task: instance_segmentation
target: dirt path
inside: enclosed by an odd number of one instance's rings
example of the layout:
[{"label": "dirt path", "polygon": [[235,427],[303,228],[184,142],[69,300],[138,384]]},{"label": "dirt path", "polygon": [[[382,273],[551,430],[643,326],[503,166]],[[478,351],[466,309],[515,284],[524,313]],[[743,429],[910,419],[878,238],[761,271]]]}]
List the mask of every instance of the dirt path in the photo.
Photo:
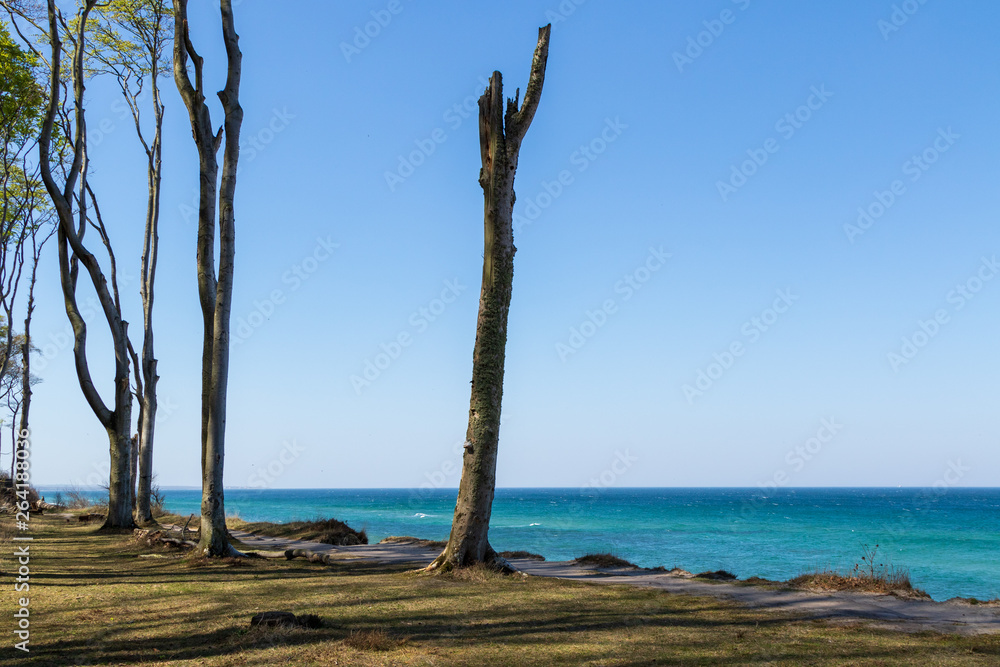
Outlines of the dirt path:
[{"label": "dirt path", "polygon": [[[729,599],[757,609],[791,612],[803,618],[842,621],[867,620],[880,627],[911,632],[929,630],[946,633],[975,634],[1000,632],[1000,607],[989,605],[972,605],[967,603],[901,599],[888,595],[849,592],[823,593],[691,579],[685,576],[641,570],[595,570],[582,567],[572,562],[548,562],[526,559],[515,559],[510,563],[527,574],[600,584],[633,585],[660,589],[673,593]],[[323,553],[330,552],[343,559],[395,564],[424,565],[433,560],[441,550],[410,543],[393,543],[338,547],[330,545],[283,538],[264,537],[232,529],[231,534],[248,546],[264,551],[276,551],[291,548],[301,548]]]}]

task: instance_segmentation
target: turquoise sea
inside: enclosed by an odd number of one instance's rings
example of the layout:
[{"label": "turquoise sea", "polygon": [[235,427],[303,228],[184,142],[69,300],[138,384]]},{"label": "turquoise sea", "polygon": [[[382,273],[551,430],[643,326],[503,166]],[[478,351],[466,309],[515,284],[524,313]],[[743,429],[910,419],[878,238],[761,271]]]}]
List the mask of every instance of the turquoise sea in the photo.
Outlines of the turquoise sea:
[{"label": "turquoise sea", "polygon": [[[815,569],[850,570],[861,558],[863,545],[879,545],[880,561],[908,569],[914,585],[927,591],[936,601],[957,596],[990,599],[1000,597],[1000,489],[832,488],[779,489],[775,491],[741,488],[531,489],[497,489],[489,537],[496,550],[524,549],[544,555],[548,560],[566,560],[591,552],[609,552],[643,566],[678,566],[693,572],[726,569],[743,578],[755,575],[784,580]],[[373,543],[389,535],[410,535],[430,539],[447,539],[457,491],[453,489],[261,490],[226,490],[226,512],[250,521],[283,521],[333,516],[358,529],[364,528]],[[199,490],[166,490],[167,510],[186,515],[200,512]]]}]

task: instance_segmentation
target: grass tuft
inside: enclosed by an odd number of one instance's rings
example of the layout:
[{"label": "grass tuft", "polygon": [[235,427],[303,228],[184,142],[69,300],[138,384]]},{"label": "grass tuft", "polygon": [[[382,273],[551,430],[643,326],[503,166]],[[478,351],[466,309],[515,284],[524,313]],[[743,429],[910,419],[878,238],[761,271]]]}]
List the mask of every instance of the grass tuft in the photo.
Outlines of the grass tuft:
[{"label": "grass tuft", "polygon": [[846,575],[836,571],[826,570],[804,574],[790,580],[786,583],[792,587],[813,590],[873,592],[908,598],[931,599],[926,592],[913,586],[907,569],[879,562],[879,544],[871,548],[866,544],[862,546],[863,554],[859,563]]},{"label": "grass tuft", "polygon": [[506,559],[529,559],[541,561],[545,561],[545,557],[541,555],[523,550],[516,550],[514,551],[504,551],[499,553],[498,555]]},{"label": "grass tuft", "polygon": [[259,535],[282,538],[296,539],[340,546],[347,546],[368,544],[368,538],[364,529],[358,531],[351,528],[345,523],[333,518],[328,519],[318,518],[313,521],[296,521],[280,524],[268,522],[247,522],[237,517],[229,516],[226,522],[229,528],[253,533]]},{"label": "grass tuft", "polygon": [[695,575],[694,578],[718,581],[733,581],[737,579],[737,576],[725,570],[718,570],[716,571],[707,571]]},{"label": "grass tuft", "polygon": [[886,594],[894,594],[898,596],[931,599],[927,593],[913,586],[906,569],[892,568],[872,576],[865,574],[842,574],[835,571],[821,571],[804,574],[790,580],[786,583],[795,588],[810,590],[868,592]]},{"label": "grass tuft", "polygon": [[600,568],[618,568],[639,569],[636,565],[624,559],[618,557],[610,553],[599,553],[597,554],[589,554],[576,558],[573,562],[580,565],[590,566]]}]

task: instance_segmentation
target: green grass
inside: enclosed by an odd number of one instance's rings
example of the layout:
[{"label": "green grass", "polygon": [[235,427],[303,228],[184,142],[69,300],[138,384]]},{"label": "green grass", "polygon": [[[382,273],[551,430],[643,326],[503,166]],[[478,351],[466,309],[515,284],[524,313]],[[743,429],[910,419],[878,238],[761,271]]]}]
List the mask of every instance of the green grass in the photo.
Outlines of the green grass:
[{"label": "green grass", "polygon": [[[138,545],[127,535],[103,535],[91,526],[32,516],[31,662],[7,643],[0,652],[0,665],[204,665],[208,666],[319,665],[689,665],[995,665],[1000,663],[1000,636],[960,637],[930,633],[910,634],[795,619],[781,612],[749,610],[718,599],[673,595],[650,589],[589,584],[523,576],[506,576],[480,569],[434,576],[392,567],[347,561],[328,566],[278,559],[212,561]],[[320,616],[321,628],[249,629],[253,614],[273,610]],[[1,548],[4,592],[1,625],[10,643],[10,537]],[[152,551],[164,558],[138,558]]]}]

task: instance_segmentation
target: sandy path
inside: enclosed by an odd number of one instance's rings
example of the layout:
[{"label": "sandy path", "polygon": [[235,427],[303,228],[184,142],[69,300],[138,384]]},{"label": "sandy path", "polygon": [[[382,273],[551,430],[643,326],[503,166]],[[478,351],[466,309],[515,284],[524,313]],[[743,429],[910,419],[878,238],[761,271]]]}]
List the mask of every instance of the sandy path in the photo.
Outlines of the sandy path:
[{"label": "sandy path", "polygon": [[[946,633],[975,634],[1000,632],[1000,607],[953,602],[899,599],[894,596],[851,592],[823,593],[713,582],[646,570],[593,570],[568,562],[547,562],[525,559],[511,560],[514,566],[527,574],[600,584],[633,585],[661,589],[673,593],[730,599],[756,609],[790,612],[805,619],[823,619],[839,621],[871,621],[879,627],[905,631],[931,630]],[[393,564],[424,565],[433,560],[441,550],[405,543],[392,543],[341,547],[297,540],[259,536],[233,529],[232,534],[248,546],[265,551],[277,551],[289,548],[301,548],[319,552],[331,552],[344,559]]]}]

